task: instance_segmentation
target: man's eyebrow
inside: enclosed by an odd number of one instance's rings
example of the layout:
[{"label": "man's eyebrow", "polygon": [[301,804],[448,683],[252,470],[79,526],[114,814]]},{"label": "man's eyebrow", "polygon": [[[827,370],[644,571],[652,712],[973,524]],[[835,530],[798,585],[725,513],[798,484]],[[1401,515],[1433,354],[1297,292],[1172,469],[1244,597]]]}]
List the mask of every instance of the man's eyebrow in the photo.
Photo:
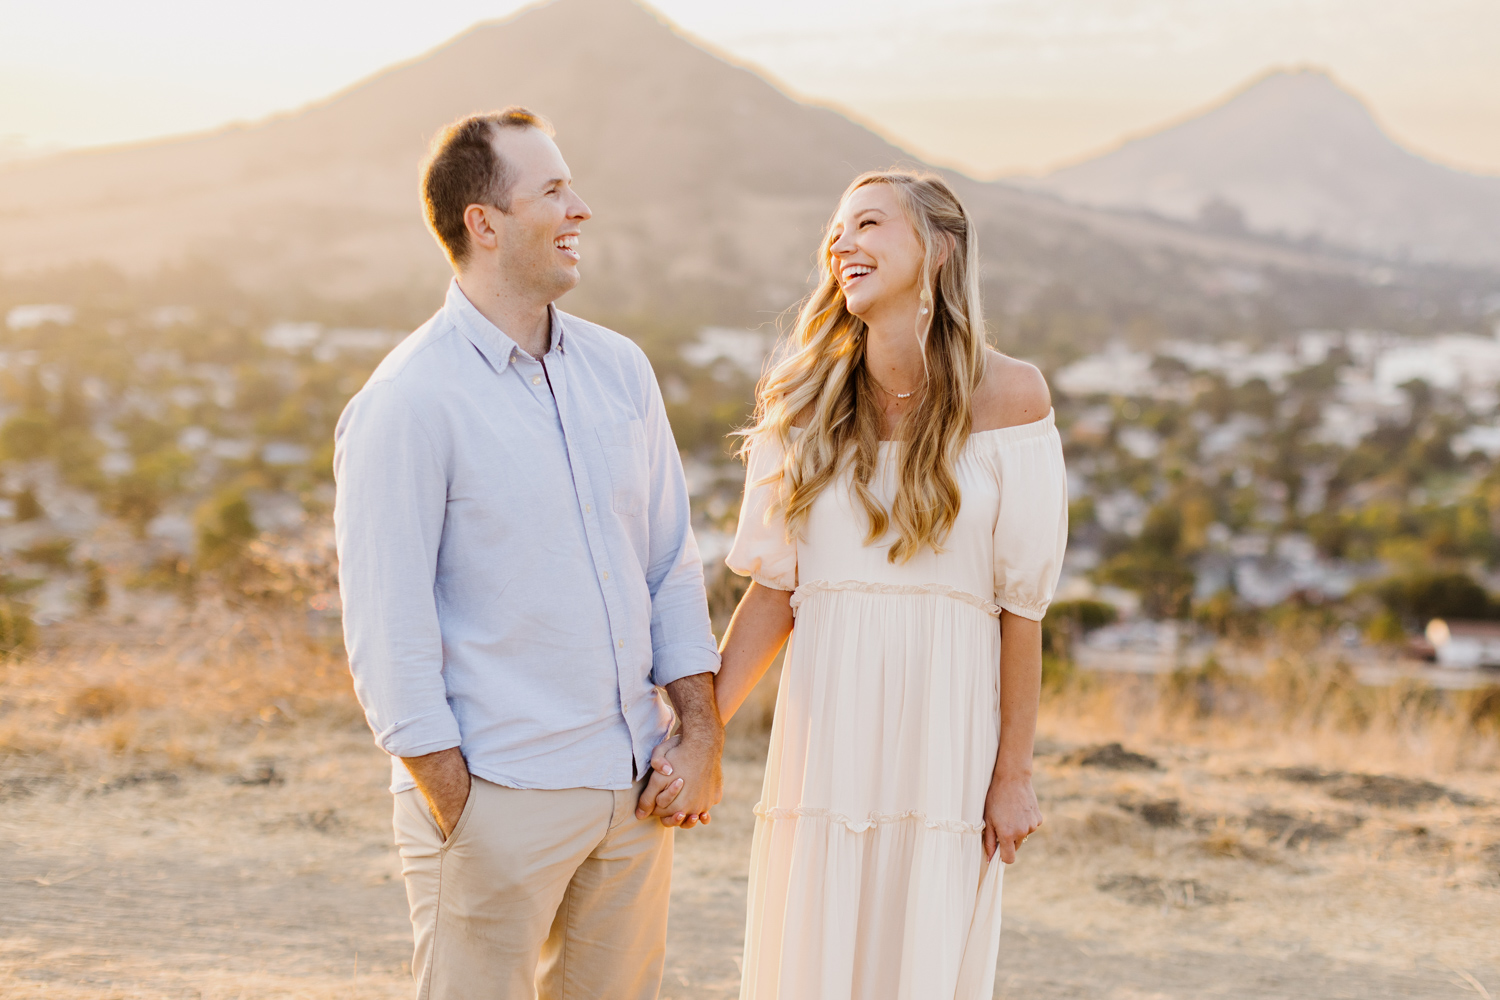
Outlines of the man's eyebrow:
[{"label": "man's eyebrow", "polygon": [[555,177],[544,182],[542,186],[543,190],[549,189],[555,186],[570,183],[571,178],[565,177]]}]

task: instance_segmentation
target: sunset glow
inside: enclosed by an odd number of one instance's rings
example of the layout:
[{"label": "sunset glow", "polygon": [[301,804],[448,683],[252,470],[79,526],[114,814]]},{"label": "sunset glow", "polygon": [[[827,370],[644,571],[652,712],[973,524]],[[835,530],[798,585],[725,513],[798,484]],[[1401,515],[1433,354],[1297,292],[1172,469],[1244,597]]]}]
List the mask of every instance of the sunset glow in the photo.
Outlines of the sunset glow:
[{"label": "sunset glow", "polygon": [[[662,0],[654,8],[680,28],[731,56],[767,71],[799,95],[840,105],[925,156],[982,174],[1031,173],[1081,158],[1207,105],[1270,68],[1304,65],[1322,67],[1366,99],[1394,136],[1413,148],[1450,165],[1500,174],[1500,7],[1482,0],[1318,0],[1226,0],[1210,4],[1196,0],[1007,0],[988,3],[936,0],[915,17],[907,3],[830,0],[811,5],[783,0],[744,5]],[[277,0],[249,8],[153,0],[137,4],[17,5],[7,11],[0,41],[0,157],[45,149],[132,141],[256,119],[314,102],[396,62],[415,58],[477,22],[506,17],[522,7],[513,0],[457,0],[430,8],[377,0],[352,19],[342,4]]]}]

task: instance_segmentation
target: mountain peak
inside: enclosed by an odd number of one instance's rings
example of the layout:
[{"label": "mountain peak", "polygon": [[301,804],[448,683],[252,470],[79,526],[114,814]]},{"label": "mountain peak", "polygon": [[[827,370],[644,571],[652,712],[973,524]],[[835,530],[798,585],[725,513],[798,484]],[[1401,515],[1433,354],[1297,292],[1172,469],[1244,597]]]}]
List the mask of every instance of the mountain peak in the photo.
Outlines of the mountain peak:
[{"label": "mountain peak", "polygon": [[1035,185],[1073,201],[1096,206],[1140,210],[1185,220],[1205,219],[1206,205],[1219,216],[1237,213],[1252,230],[1301,238],[1312,237],[1375,255],[1480,263],[1500,261],[1500,179],[1465,174],[1426,160],[1399,145],[1385,132],[1366,103],[1322,68],[1300,67],[1267,72],[1211,107],[1158,132],[1131,139],[1113,151],[1047,175]]}]

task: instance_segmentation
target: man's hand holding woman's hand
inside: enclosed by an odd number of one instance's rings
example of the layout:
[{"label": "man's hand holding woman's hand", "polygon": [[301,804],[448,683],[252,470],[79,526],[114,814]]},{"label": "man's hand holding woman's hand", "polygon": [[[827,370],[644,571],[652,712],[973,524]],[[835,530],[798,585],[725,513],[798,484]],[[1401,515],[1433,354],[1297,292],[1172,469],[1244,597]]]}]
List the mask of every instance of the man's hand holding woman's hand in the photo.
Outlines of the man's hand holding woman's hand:
[{"label": "man's hand holding woman's hand", "polygon": [[653,815],[659,816],[664,826],[680,826],[685,829],[710,821],[710,809],[722,799],[722,779],[721,762],[722,740],[687,740],[680,734],[671,737],[654,749],[651,762],[651,775],[636,810],[638,820]]},{"label": "man's hand holding woman's hand", "polygon": [[636,814],[639,820],[655,814],[665,826],[690,828],[700,822],[708,822],[710,808],[722,799],[721,758],[724,734],[715,698],[713,673],[698,673],[668,683],[666,688],[680,721],[681,731],[654,748],[647,785],[638,803]]}]

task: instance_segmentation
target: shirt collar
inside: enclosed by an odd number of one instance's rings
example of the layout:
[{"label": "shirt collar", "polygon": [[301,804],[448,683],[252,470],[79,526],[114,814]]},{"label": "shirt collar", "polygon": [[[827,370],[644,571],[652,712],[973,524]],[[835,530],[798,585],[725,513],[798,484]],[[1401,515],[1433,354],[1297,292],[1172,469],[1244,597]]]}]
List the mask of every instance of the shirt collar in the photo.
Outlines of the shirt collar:
[{"label": "shirt collar", "polygon": [[[517,355],[524,354],[515,341],[482,314],[465,295],[456,279],[451,280],[443,310],[445,315],[485,356],[498,369],[503,370]],[[558,310],[549,302],[548,307],[551,347],[549,352],[565,353],[565,332]]]}]

